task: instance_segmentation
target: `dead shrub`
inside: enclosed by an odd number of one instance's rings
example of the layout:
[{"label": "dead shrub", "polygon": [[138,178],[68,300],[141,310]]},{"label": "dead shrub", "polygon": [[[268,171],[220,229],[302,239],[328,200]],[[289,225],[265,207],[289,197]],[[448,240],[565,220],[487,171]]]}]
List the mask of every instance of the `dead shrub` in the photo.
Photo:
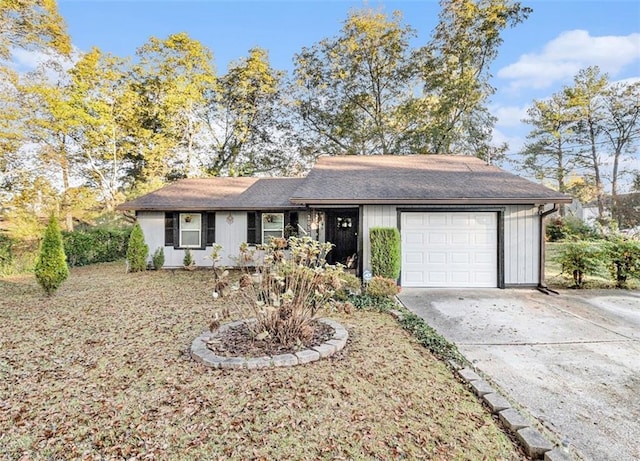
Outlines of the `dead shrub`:
[{"label": "dead shrub", "polygon": [[[286,242],[281,239],[272,239],[269,244],[258,246],[258,250],[263,253],[261,265],[245,264],[242,269],[244,273],[232,288],[230,295],[224,302],[230,306],[232,317],[244,319],[253,318],[257,320],[248,324],[252,334],[256,339],[273,341],[282,345],[293,346],[314,336],[313,323],[319,310],[326,306],[343,286],[341,277],[344,273],[343,267],[328,265],[325,258],[333,245],[329,243],[320,243],[308,237],[290,237]],[[248,261],[252,257],[247,246],[243,245],[240,250],[239,260]]]}]

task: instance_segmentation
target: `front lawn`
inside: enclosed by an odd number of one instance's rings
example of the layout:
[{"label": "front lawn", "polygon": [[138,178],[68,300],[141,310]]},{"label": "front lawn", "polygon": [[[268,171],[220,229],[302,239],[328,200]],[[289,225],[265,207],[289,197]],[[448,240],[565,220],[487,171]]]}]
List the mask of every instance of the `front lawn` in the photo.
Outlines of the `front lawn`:
[{"label": "front lawn", "polygon": [[199,365],[188,356],[189,343],[208,326],[212,285],[210,271],[168,271],[125,274],[124,263],[110,263],[73,269],[69,279],[52,299],[44,296],[31,275],[0,279],[0,459],[117,459],[122,458],[155,459],[426,459],[511,460],[524,458],[487,412],[443,364],[432,357],[387,314],[359,311],[349,314],[331,314],[349,329],[350,340],[343,353],[305,366],[249,372],[212,370]]}]

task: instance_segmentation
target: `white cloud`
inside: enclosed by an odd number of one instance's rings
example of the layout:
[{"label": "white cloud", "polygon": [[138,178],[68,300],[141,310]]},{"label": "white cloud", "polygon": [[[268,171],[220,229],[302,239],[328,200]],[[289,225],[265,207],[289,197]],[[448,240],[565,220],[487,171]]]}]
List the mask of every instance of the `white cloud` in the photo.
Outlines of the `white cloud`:
[{"label": "white cloud", "polygon": [[522,125],[522,119],[526,118],[527,114],[528,105],[524,106],[505,106],[493,105],[490,109],[491,114],[497,117],[496,126],[507,127],[514,127]]},{"label": "white cloud", "polygon": [[492,134],[492,144],[497,145],[504,143],[508,143],[508,152],[512,153],[514,152],[518,152],[524,147],[526,140],[523,136],[512,134],[508,134],[501,130],[494,128]]},{"label": "white cloud", "polygon": [[80,52],[76,48],[70,56],[64,56],[57,53],[37,50],[27,50],[20,48],[15,48],[10,51],[12,51],[11,60],[9,64],[14,70],[20,74],[24,75],[30,72],[38,70],[43,71],[46,78],[51,83],[63,80],[67,71],[73,67],[80,58]]},{"label": "white cloud", "polygon": [[574,30],[564,32],[546,44],[541,52],[521,55],[517,62],[504,67],[497,72],[497,77],[512,80],[511,85],[512,89],[523,88],[547,88],[556,82],[570,79],[581,69],[589,66],[598,65],[602,71],[614,76],[626,66],[640,59],[640,33],[634,33],[624,36],[606,36],[594,37],[584,30]]},{"label": "white cloud", "polygon": [[28,72],[34,70],[45,63],[53,59],[53,55],[45,52],[27,50],[20,48],[16,48],[12,50],[12,65],[17,71]]}]

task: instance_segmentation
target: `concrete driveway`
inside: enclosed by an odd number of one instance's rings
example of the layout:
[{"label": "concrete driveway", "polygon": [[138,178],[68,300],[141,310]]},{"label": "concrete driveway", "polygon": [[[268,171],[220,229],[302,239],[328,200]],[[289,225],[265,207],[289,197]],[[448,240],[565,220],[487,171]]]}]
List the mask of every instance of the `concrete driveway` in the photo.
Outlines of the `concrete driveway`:
[{"label": "concrete driveway", "polygon": [[422,317],[445,337],[456,344],[464,356],[509,399],[555,434],[558,442],[575,449],[583,459],[598,461],[605,460],[625,461],[640,460],[640,293],[608,290],[564,291],[558,296],[550,296],[531,289],[415,289],[403,288],[400,299],[406,307]]}]

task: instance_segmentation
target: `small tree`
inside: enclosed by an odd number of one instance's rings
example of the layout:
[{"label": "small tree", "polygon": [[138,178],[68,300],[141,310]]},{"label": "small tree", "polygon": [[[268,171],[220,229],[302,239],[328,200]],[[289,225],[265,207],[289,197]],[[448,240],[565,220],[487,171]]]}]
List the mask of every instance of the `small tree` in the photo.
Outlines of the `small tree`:
[{"label": "small tree", "polygon": [[596,274],[603,261],[603,253],[601,249],[598,245],[591,242],[578,241],[576,242],[568,242],[565,244],[557,257],[557,261],[561,264],[563,273],[571,275],[573,279],[575,288],[582,288],[584,283],[584,275]]},{"label": "small tree", "polygon": [[374,275],[390,279],[397,280],[400,274],[401,260],[401,239],[400,234],[397,228],[390,227],[390,228],[375,227],[370,229],[371,255],[371,262],[372,270]]},{"label": "small tree", "polygon": [[607,246],[607,254],[610,272],[612,277],[616,283],[616,287],[621,288],[626,288],[628,279],[633,278],[640,279],[640,241],[628,240],[621,238],[614,238]]},{"label": "small tree", "polygon": [[190,249],[188,248],[184,250],[183,265],[186,270],[187,269],[191,269],[195,268],[195,261],[192,254]]},{"label": "small tree", "polygon": [[131,232],[126,255],[129,266],[129,272],[145,271],[147,264],[148,246],[145,242],[144,235],[140,226],[137,222]]},{"label": "small tree", "polygon": [[162,247],[158,247],[154,253],[152,257],[153,268],[156,270],[160,270],[164,265],[165,259],[164,250]]},{"label": "small tree", "polygon": [[56,218],[52,214],[46,229],[38,258],[35,267],[35,276],[38,282],[44,290],[49,296],[53,294],[68,277],[69,273],[65,255],[61,232]]}]

